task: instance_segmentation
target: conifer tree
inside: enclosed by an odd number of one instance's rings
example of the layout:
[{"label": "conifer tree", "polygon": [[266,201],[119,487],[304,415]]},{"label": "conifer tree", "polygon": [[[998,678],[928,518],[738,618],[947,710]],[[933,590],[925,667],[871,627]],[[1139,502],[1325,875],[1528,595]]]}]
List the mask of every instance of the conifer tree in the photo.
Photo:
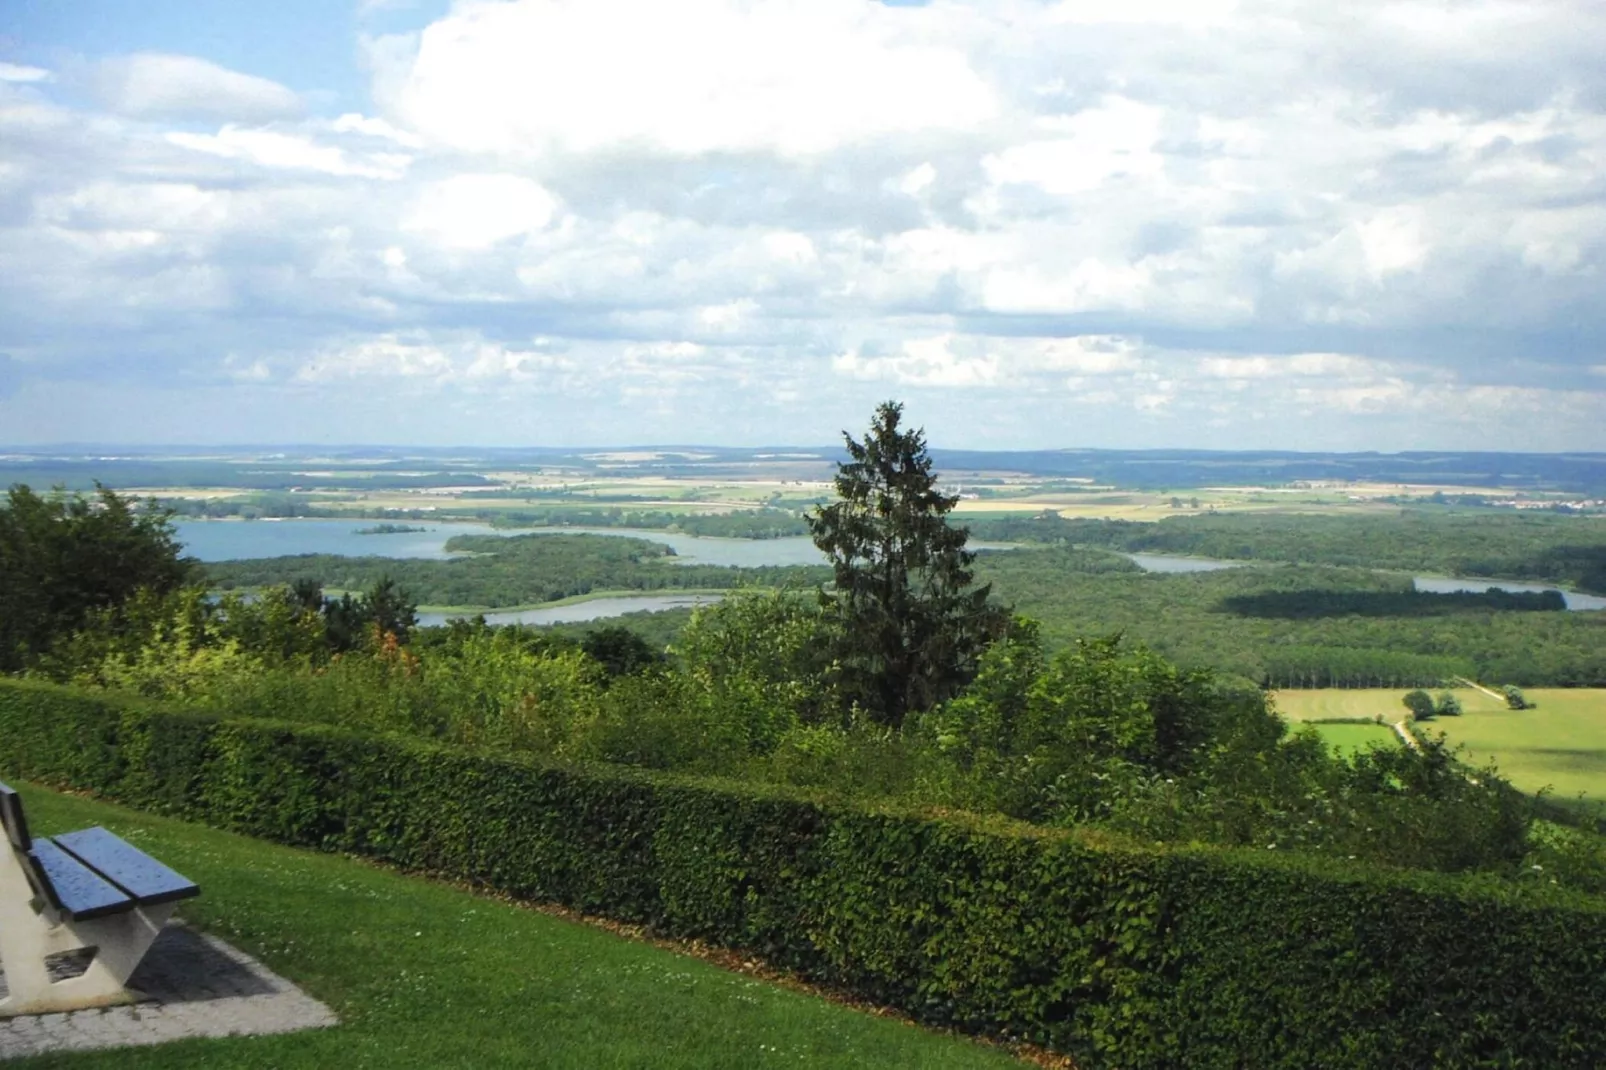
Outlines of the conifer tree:
[{"label": "conifer tree", "polygon": [[959,499],[939,490],[922,430],[901,430],[902,405],[891,401],[881,404],[863,441],[843,432],[849,460],[839,465],[835,481],[838,500],[807,519],[815,543],[828,557],[834,569],[834,591],[822,597],[837,622],[837,660],[844,696],[882,724],[899,728],[909,713],[923,711],[947,699],[974,676],[979,655],[1007,627],[1007,612],[989,603],[990,584],[971,590],[973,554],[965,549],[967,530],[950,526],[945,518]]}]

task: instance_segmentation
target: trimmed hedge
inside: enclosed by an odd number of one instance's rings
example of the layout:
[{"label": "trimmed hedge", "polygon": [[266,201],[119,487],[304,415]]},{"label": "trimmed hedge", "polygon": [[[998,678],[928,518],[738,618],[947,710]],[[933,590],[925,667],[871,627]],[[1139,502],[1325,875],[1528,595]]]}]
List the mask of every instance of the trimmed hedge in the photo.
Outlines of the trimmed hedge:
[{"label": "trimmed hedge", "polygon": [[1029,1040],[1071,1054],[1083,1067],[1594,1067],[1606,1063],[1606,902],[1545,889],[1425,874],[1387,874],[1262,852],[1142,848],[1086,833],[829,805],[771,790],[604,767],[566,767],[345,731],[181,713],[42,685],[0,680],[0,770],[282,842],[358,854],[745,950],[940,1025]]}]

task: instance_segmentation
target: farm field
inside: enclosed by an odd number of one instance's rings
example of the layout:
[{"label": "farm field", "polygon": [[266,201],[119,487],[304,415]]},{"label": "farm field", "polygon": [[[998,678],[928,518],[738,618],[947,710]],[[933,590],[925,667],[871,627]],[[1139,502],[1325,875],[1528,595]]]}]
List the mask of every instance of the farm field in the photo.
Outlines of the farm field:
[{"label": "farm field", "polygon": [[1398,737],[1389,725],[1367,724],[1320,724],[1315,726],[1325,740],[1342,755],[1348,756],[1376,744],[1398,744]]},{"label": "farm field", "polygon": [[[1579,798],[1606,802],[1606,689],[1530,689],[1525,694],[1538,708],[1512,712],[1502,703],[1472,688],[1459,688],[1455,691],[1466,711],[1461,717],[1438,718],[1425,729],[1443,732],[1452,744],[1465,745],[1465,757],[1475,765],[1494,760],[1501,773],[1522,790],[1535,792],[1548,787],[1556,800]],[[1277,691],[1275,704],[1287,719],[1297,722],[1332,717],[1370,717],[1380,713],[1391,723],[1403,716],[1402,689]],[[1324,736],[1331,729],[1363,726],[1323,725]]]}]

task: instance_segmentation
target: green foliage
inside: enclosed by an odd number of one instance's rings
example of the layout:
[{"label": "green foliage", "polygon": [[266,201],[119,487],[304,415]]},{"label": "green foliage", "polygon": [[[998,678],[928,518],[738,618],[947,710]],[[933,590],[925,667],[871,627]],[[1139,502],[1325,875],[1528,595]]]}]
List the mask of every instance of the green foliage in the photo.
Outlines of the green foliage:
[{"label": "green foliage", "polygon": [[660,648],[656,648],[636,632],[624,626],[609,625],[587,631],[579,643],[582,651],[600,664],[610,676],[630,675],[663,664],[665,659]]},{"label": "green foliage", "polygon": [[1417,510],[1392,515],[1319,516],[1266,513],[1213,514],[1165,518],[1157,523],[1051,518],[980,520],[971,526],[979,538],[1078,544],[1137,552],[1180,554],[1212,558],[1383,569],[1550,582],[1606,593],[1606,533],[1599,524],[1577,518],[1520,513],[1463,512],[1441,513]]},{"label": "green foliage", "polygon": [[[289,844],[343,851],[750,952],[933,1023],[1038,1041],[1093,1067],[1595,1067],[1606,1059],[1606,1007],[1596,991],[1606,968],[1606,904],[1534,880],[1526,887],[1280,857],[1280,852],[1142,848],[1117,838],[824,804],[776,792],[600,767],[546,765],[475,751],[324,728],[170,712],[49,687],[0,681],[0,768]],[[1385,776],[1436,776],[1390,767]]]},{"label": "green foliage", "polygon": [[1520,688],[1515,685],[1507,685],[1503,692],[1509,708],[1513,710],[1523,710],[1533,708]]},{"label": "green foliage", "polygon": [[902,407],[893,401],[878,406],[871,428],[862,442],[843,432],[849,461],[839,464],[835,484],[838,499],[807,519],[815,543],[832,563],[835,589],[828,602],[838,625],[837,663],[847,696],[880,722],[897,728],[911,712],[918,713],[946,700],[974,675],[978,656],[1003,629],[1004,613],[989,603],[990,586],[970,590],[974,555],[965,550],[967,531],[950,527],[945,519],[959,499],[939,491],[922,431],[900,431]]},{"label": "green foliage", "polygon": [[1464,712],[1461,700],[1452,691],[1445,690],[1440,692],[1435,701],[1434,711],[1437,716],[1459,716]]},{"label": "green foliage", "polygon": [[96,616],[115,624],[121,607],[141,589],[163,596],[185,583],[192,562],[182,557],[167,513],[154,508],[138,508],[133,501],[98,485],[94,497],[59,492],[44,498],[22,483],[11,487],[0,513],[0,672],[15,672],[28,667]]},{"label": "green foliage", "polygon": [[978,554],[976,573],[1019,612],[1039,620],[1049,649],[1066,646],[1077,637],[1120,631],[1186,667],[1210,667],[1273,687],[1438,687],[1453,676],[1514,682],[1523,686],[1606,687],[1606,614],[1585,612],[1531,612],[1502,608],[1480,595],[1431,601],[1432,613],[1271,616],[1232,609],[1265,604],[1268,595],[1334,592],[1408,597],[1410,579],[1360,570],[1270,565],[1181,574],[1102,571],[1087,567],[1088,558],[1126,561],[1112,554],[1051,548]]},{"label": "green foliage", "polygon": [[635,1067],[657,1070],[748,1070],[783,1061],[798,1067],[846,1066],[867,1070],[1021,1070],[1008,1052],[870,1014],[667,949],[442,882],[423,880],[357,859],[298,850],[13,781],[25,798],[29,820],[40,834],[101,824],[198,882],[206,894],[181,906],[184,922],[235,945],[339,1011],[341,1026],[270,1036],[238,1036],[37,1057],[30,1064],[86,1070],[216,1070],[220,1068],[433,1070],[448,1067],[478,1070],[582,1070]]},{"label": "green foliage", "polygon": [[740,590],[711,606],[697,607],[671,649],[683,671],[698,679],[707,690],[737,690],[762,705],[781,732],[795,722],[816,724],[839,719],[846,702],[840,690],[838,665],[832,660],[841,640],[834,620],[823,613],[818,601],[791,590]]},{"label": "green foliage", "polygon": [[1436,712],[1433,699],[1425,690],[1417,689],[1405,694],[1402,699],[1402,703],[1410,712],[1413,719],[1422,721],[1431,720]]}]

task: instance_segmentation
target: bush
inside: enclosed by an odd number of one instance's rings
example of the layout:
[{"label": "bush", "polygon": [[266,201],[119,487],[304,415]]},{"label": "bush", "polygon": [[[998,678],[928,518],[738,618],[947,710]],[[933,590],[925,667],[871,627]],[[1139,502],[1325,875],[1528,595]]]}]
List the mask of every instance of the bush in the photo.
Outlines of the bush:
[{"label": "bush", "polygon": [[1534,708],[1533,704],[1528,701],[1520,688],[1514,685],[1507,685],[1503,690],[1509,708],[1513,710],[1524,710]]},{"label": "bush", "polygon": [[1143,848],[1113,836],[828,804],[791,794],[609,767],[551,765],[440,744],[312,726],[184,713],[41,685],[0,681],[0,765],[6,773],[100,793],[132,804],[292,844],[345,851],[752,952],[933,1023],[1031,1040],[1068,1053],[1084,1067],[1594,1067],[1606,1060],[1606,1004],[1597,994],[1606,966],[1606,903],[1548,887],[1347,866],[1264,851]]},{"label": "bush", "polygon": [[1424,721],[1432,719],[1435,713],[1433,698],[1424,690],[1418,689],[1409,692],[1404,696],[1402,702],[1408,709],[1415,720]]}]

